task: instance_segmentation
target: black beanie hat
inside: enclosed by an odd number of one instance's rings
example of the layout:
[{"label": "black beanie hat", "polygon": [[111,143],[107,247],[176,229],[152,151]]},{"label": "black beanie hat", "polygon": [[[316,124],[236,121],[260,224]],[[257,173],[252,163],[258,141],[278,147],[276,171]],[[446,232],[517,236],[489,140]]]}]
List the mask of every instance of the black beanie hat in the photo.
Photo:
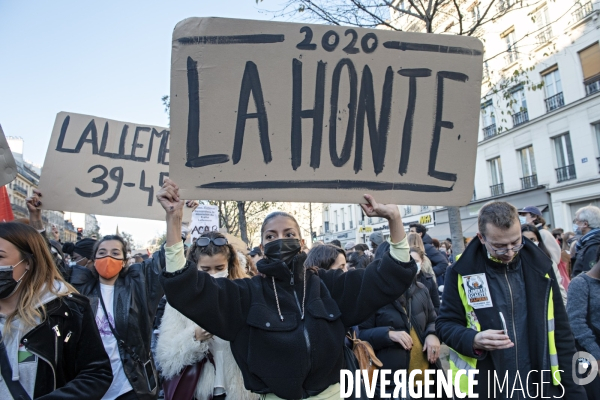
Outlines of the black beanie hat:
[{"label": "black beanie hat", "polygon": [[92,259],[93,250],[96,240],[89,238],[84,238],[76,243],[73,251],[84,257],[88,259]]}]

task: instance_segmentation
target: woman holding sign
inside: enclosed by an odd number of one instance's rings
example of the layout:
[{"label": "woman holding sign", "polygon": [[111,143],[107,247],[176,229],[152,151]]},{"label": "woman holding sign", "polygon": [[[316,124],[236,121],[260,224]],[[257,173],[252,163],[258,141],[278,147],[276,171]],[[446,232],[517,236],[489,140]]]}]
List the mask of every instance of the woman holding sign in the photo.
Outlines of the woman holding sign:
[{"label": "woman holding sign", "polygon": [[167,229],[166,270],[160,278],[170,304],[176,309],[209,332],[231,343],[231,349],[244,378],[245,387],[255,393],[264,394],[266,399],[293,398],[340,399],[340,370],[345,368],[344,349],[345,327],[359,324],[381,307],[402,295],[414,278],[417,268],[410,256],[400,215],[396,205],[379,205],[371,195],[365,195],[368,204],[362,206],[368,217],[384,217],[390,222],[391,251],[366,269],[344,272],[340,270],[314,270],[303,267],[306,256],[301,251],[303,242],[298,224],[292,215],[280,212],[270,214],[263,223],[261,231],[261,245],[265,258],[257,263],[260,276],[239,280],[216,279],[205,272],[198,270],[193,262],[186,261],[180,237],[183,202],[179,196],[179,187],[167,178],[157,197],[166,212]]}]

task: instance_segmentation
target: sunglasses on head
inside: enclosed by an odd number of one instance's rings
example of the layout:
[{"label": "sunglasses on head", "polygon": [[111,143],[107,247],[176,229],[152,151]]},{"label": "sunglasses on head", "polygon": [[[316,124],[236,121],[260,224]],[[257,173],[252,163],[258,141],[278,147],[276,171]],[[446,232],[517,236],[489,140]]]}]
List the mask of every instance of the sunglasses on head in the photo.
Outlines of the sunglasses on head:
[{"label": "sunglasses on head", "polygon": [[227,239],[222,237],[218,237],[213,239],[206,237],[201,237],[197,239],[196,244],[199,247],[204,247],[208,246],[211,242],[215,245],[218,246],[223,246],[228,244],[228,240]]}]

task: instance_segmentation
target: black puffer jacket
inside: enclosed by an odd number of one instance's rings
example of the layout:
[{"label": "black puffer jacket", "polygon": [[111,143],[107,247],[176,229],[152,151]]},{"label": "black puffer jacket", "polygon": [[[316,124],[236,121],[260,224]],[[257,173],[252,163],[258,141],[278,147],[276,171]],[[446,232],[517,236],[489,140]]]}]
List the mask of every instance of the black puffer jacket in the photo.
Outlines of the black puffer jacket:
[{"label": "black puffer jacket", "polygon": [[[152,367],[154,383],[159,381],[151,351],[151,337],[153,329],[153,324],[158,304],[164,293],[159,281],[159,276],[165,266],[164,251],[163,248],[143,263],[134,264],[122,270],[115,284],[114,299],[114,315],[117,334],[135,353],[142,363],[136,362],[121,345],[119,349],[125,373],[139,400],[147,400],[156,399],[158,395],[158,388],[156,384],[154,390],[150,390],[145,371],[141,364],[149,361]],[[99,279],[97,274],[84,267],[75,266],[72,271],[70,283],[83,295],[89,298],[94,316],[97,312],[99,301]]]},{"label": "black puffer jacket", "polygon": [[597,253],[600,247],[600,231],[590,237],[582,243],[581,249],[577,250],[575,257],[573,257],[571,261],[573,266],[572,271],[572,276],[573,278],[580,274],[580,273],[589,271],[596,262]]},{"label": "black puffer jacket", "polygon": [[437,278],[437,285],[443,285],[444,279],[444,275],[448,266],[448,261],[446,257],[438,250],[433,246],[432,238],[426,233],[425,233],[422,238],[427,256],[431,262],[434,271]]},{"label": "black puffer jacket", "polygon": [[392,341],[389,337],[389,330],[410,332],[409,317],[405,311],[410,303],[410,323],[414,326],[422,344],[428,334],[435,334],[435,324],[436,314],[426,287],[419,282],[415,282],[406,293],[404,301],[398,299],[391,303],[384,306],[375,312],[370,318],[359,325],[359,338],[369,342],[373,347],[377,356],[383,364],[383,368],[394,371],[408,368],[410,360],[410,351],[405,350],[400,343]]},{"label": "black puffer jacket", "polygon": [[426,287],[429,293],[431,301],[437,316],[439,312],[440,302],[439,292],[435,277],[422,271],[421,270],[417,276],[417,280]]},{"label": "black puffer jacket", "polygon": [[78,294],[70,294],[64,297],[58,298],[46,304],[47,318],[23,337],[20,342],[27,350],[39,356],[34,393],[34,398],[53,400],[101,399],[110,386],[113,378],[110,361],[104,349],[88,299]]},{"label": "black puffer jacket", "polygon": [[246,388],[257,393],[272,393],[284,399],[298,399],[316,395],[339,381],[340,371],[344,366],[344,339],[346,328],[360,323],[379,308],[400,296],[409,286],[416,272],[416,264],[412,260],[407,263],[398,262],[388,254],[365,269],[357,269],[344,273],[340,270],[306,271],[306,297],[304,301],[303,263],[307,256],[301,254],[295,257],[292,270],[282,262],[258,261],[258,270],[265,275],[240,280],[215,279],[188,261],[186,267],[174,273],[164,273],[161,279],[169,304],[211,333],[231,342],[231,349],[243,375]]}]

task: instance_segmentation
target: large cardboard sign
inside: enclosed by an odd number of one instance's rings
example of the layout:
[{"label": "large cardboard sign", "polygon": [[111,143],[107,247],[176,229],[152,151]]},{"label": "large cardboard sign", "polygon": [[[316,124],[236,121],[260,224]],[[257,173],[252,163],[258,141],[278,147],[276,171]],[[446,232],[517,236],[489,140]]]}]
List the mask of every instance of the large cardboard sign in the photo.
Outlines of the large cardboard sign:
[{"label": "large cardboard sign", "polygon": [[320,202],[364,202],[363,193],[370,192],[381,202],[430,205],[462,205],[469,202],[473,192],[482,70],[483,46],[477,38],[318,25],[211,18],[190,18],[179,23],[173,33],[171,81],[171,130],[173,138],[170,172],[186,198]]},{"label": "large cardboard sign", "polygon": [[48,209],[137,218],[164,220],[165,212],[154,196],[169,175],[169,132],[167,128],[116,121],[98,117],[64,112],[60,112],[57,116],[47,152],[40,180],[44,208]]},{"label": "large cardboard sign", "polygon": [[13,181],[17,174],[17,168],[15,160],[1,126],[0,127],[0,186],[3,186]]}]

